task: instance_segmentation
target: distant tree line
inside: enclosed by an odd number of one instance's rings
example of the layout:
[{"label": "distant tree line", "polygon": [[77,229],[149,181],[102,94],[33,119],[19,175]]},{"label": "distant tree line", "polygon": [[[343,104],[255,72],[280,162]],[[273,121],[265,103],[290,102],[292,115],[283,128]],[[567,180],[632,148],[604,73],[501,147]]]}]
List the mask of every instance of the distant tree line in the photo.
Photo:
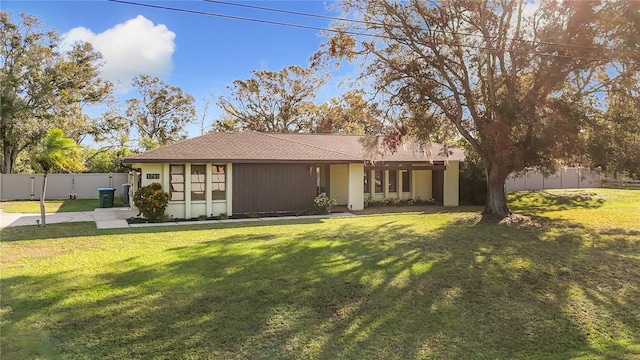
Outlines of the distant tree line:
[{"label": "distant tree line", "polygon": [[[455,1],[342,0],[345,21],[335,21],[324,43],[312,57],[309,67],[291,65],[275,71],[253,70],[250,78],[235,80],[223,95],[205,99],[203,109],[196,111],[194,97],[158,78],[141,74],[131,82],[137,96],[120,103],[114,97],[112,84],[99,78],[101,55],[87,43],[79,42],[65,52],[55,31],[45,31],[35,17],[23,13],[15,21],[8,12],[0,12],[1,91],[0,172],[31,171],[31,155],[51,128],[58,128],[78,144],[88,138],[106,146],[98,149],[83,149],[85,168],[90,171],[117,171],[118,159],[186,138],[185,126],[195,124],[201,131],[241,131],[359,134],[367,136],[366,146],[394,149],[409,139],[420,143],[437,142],[466,147],[474,176],[486,179],[486,214],[509,216],[504,190],[506,176],[531,165],[552,171],[561,165],[602,166],[606,171],[640,177],[640,74],[639,2],[581,1],[543,1],[533,14],[526,12],[524,0]],[[335,67],[346,62],[356,64],[361,71],[346,92],[319,104],[316,99]],[[93,119],[85,114],[84,108],[98,103],[109,109]],[[221,115],[211,120],[208,115],[213,102],[221,109]]]}]

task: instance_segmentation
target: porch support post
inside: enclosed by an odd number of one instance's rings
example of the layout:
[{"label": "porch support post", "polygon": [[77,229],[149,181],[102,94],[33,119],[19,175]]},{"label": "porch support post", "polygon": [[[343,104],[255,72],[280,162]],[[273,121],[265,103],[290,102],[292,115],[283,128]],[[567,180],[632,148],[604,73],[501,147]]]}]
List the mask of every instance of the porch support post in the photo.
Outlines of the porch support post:
[{"label": "porch support post", "polygon": [[226,182],[225,186],[226,202],[227,209],[226,213],[229,217],[233,214],[232,205],[233,182],[233,170],[232,163],[227,163],[226,165],[225,174]]},{"label": "porch support post", "polygon": [[383,177],[383,187],[384,199],[389,199],[389,171],[387,170],[383,170],[382,179]]},{"label": "porch support post", "polygon": [[191,218],[191,167],[191,163],[185,163],[184,185],[185,191],[184,195],[185,199],[185,218],[187,219]]},{"label": "porch support post", "polygon": [[410,187],[411,197],[412,199],[416,199],[417,195],[416,194],[416,188],[417,183],[415,178],[416,174],[416,172],[415,171],[411,171],[410,176]]}]

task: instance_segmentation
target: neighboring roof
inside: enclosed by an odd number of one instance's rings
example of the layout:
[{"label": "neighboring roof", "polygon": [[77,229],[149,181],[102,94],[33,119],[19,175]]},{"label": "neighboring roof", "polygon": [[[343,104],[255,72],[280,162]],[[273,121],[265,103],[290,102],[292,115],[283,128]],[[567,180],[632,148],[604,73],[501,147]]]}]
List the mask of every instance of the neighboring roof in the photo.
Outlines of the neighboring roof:
[{"label": "neighboring roof", "polygon": [[[289,134],[263,133],[248,131],[230,133],[213,132],[194,138],[182,141],[126,158],[124,163],[193,162],[233,162],[256,163],[281,162],[325,162],[344,163],[371,160],[371,156],[367,155],[360,141],[363,136],[349,135],[323,134]],[[417,146],[409,144],[397,149],[395,153],[388,151],[381,157],[375,157],[375,161],[396,162],[460,161],[464,160],[464,151],[456,148],[448,148],[449,155],[448,159],[443,145],[432,143],[431,148],[431,159],[426,156],[424,151],[419,151]]]}]

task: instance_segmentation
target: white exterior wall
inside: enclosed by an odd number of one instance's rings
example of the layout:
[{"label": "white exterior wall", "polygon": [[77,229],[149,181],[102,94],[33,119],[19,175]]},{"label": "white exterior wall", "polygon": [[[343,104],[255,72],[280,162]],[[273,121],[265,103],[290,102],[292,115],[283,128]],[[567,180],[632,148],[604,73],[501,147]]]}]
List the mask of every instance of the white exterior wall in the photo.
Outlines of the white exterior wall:
[{"label": "white exterior wall", "polygon": [[[164,190],[166,190],[169,180],[168,175],[168,168],[166,175],[164,169],[164,164],[158,164],[152,163],[154,164],[144,164],[138,168],[142,169],[141,170],[141,187],[147,186],[154,182],[157,182],[161,184]],[[147,179],[147,174],[159,174],[161,179]]]},{"label": "white exterior wall", "polygon": [[418,198],[418,197],[422,200],[427,200],[432,198],[432,170],[412,170],[412,198]]},{"label": "white exterior wall", "polygon": [[186,205],[184,201],[176,202],[178,201],[169,201],[166,212],[167,215],[174,218],[185,218],[186,209]]},{"label": "white exterior wall", "polygon": [[[330,165],[330,177],[329,192],[328,196],[331,198],[336,200],[338,205],[347,205],[348,201],[349,193],[349,164],[336,164],[334,165]],[[362,178],[360,181],[362,182]]]},{"label": "white exterior wall", "polygon": [[447,166],[444,172],[443,206],[459,206],[459,162],[450,162]]},{"label": "white exterior wall", "polygon": [[360,210],[364,209],[364,186],[363,182],[364,172],[364,164],[360,163],[353,163],[348,165],[348,201],[347,205],[350,210]]}]

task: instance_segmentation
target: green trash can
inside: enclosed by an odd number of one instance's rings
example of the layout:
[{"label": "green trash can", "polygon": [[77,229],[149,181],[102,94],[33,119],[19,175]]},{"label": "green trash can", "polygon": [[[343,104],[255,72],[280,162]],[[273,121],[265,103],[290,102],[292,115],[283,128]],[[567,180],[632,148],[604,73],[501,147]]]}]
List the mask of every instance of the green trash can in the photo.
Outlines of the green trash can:
[{"label": "green trash can", "polygon": [[106,208],[113,207],[114,203],[114,193],[115,189],[111,188],[99,188],[99,207],[102,208]]}]

